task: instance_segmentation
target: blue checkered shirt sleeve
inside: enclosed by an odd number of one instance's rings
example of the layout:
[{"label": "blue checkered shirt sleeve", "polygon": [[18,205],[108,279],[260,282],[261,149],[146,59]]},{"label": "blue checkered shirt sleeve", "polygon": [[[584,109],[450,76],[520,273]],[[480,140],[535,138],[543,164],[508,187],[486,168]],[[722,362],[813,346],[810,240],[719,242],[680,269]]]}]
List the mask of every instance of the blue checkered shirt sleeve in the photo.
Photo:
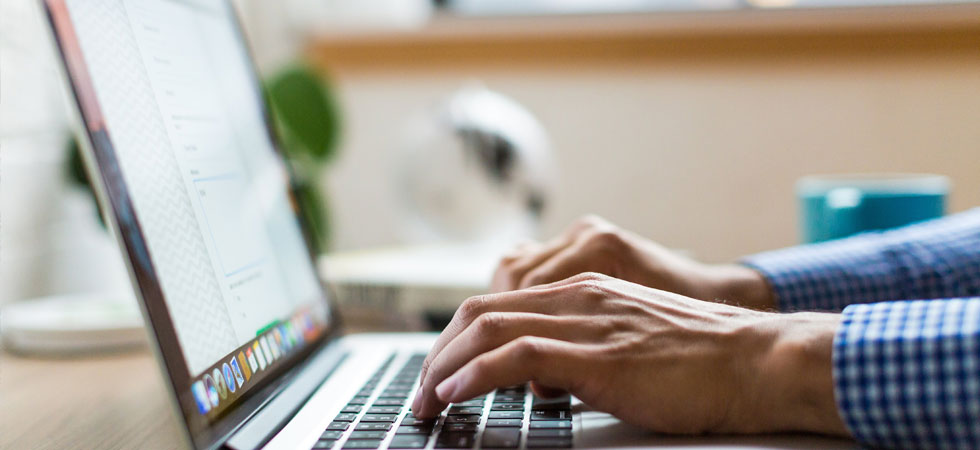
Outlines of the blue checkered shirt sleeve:
[{"label": "blue checkered shirt sleeve", "polygon": [[771,284],[779,309],[784,311],[803,310],[839,311],[849,304],[896,300],[950,298],[980,296],[980,207],[963,213],[885,232],[866,233],[849,238],[812,245],[787,248],[746,257],[743,263],[761,272]]},{"label": "blue checkered shirt sleeve", "polygon": [[782,310],[842,310],[842,325],[835,335],[833,357],[835,393],[840,415],[855,438],[866,445],[894,448],[980,448],[980,208],[962,214],[886,232],[864,234],[843,240],[770,252],[746,258],[744,263],[766,275]]}]

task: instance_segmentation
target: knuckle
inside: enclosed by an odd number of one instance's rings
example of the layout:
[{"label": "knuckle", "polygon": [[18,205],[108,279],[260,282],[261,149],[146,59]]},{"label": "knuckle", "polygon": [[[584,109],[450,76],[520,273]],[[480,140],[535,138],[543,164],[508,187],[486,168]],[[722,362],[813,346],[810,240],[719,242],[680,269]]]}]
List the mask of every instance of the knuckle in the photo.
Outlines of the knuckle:
[{"label": "knuckle", "polygon": [[523,336],[514,341],[514,356],[519,360],[523,362],[528,362],[537,361],[542,354],[542,349],[541,340],[532,336]]},{"label": "knuckle", "polygon": [[483,311],[488,300],[486,297],[481,295],[468,298],[462,303],[458,309],[457,313],[460,319],[461,319],[465,322],[470,322],[476,319]]},{"label": "knuckle", "polygon": [[611,278],[604,274],[596,272],[585,272],[577,276],[580,278],[577,280],[585,285],[594,285],[606,281]]},{"label": "knuckle", "polygon": [[623,235],[617,230],[613,228],[603,228],[605,229],[595,230],[588,235],[588,239],[586,243],[592,250],[603,251],[612,250],[616,250],[622,247],[624,243]]},{"label": "knuckle", "polygon": [[498,312],[489,312],[479,316],[474,323],[478,335],[483,336],[491,336],[497,334],[504,326],[505,318],[503,314]]}]

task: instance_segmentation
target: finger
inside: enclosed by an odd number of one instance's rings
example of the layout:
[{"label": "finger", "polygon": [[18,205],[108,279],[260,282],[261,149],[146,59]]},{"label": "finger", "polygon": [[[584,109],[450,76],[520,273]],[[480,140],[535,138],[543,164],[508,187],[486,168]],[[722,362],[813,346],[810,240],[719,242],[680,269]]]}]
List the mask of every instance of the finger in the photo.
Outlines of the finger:
[{"label": "finger", "polygon": [[591,260],[594,256],[583,250],[587,242],[580,240],[558,252],[552,257],[535,268],[526,273],[519,282],[517,288],[524,289],[529,287],[562,280],[584,272],[593,271],[598,271],[595,261]]},{"label": "finger", "polygon": [[567,391],[561,389],[553,388],[548,386],[544,386],[536,382],[532,381],[530,384],[531,389],[535,396],[542,398],[552,398],[561,396],[567,394]]},{"label": "finger", "polygon": [[459,402],[489,392],[498,387],[520,384],[532,381],[575,393],[575,387],[590,376],[588,364],[581,346],[568,342],[536,337],[523,337],[482,355],[469,362],[465,366],[436,387],[436,394],[442,402],[449,403]]},{"label": "finger", "polygon": [[[576,301],[549,301],[558,297],[562,294],[556,290],[537,289],[533,290],[512,291],[468,298],[458,309],[453,318],[434,343],[422,367],[421,378],[424,382],[427,376],[429,367],[434,359],[451,340],[464,330],[474,320],[481,315],[488,312],[522,312],[554,315],[567,314],[584,311]],[[420,401],[422,389],[420,389],[413,403],[413,409],[418,409],[421,405]],[[428,387],[423,384],[422,388]]]},{"label": "finger", "polygon": [[589,282],[599,283],[600,282],[619,281],[612,277],[601,273],[585,271],[561,280],[549,283],[532,286],[522,289],[522,291],[531,291],[548,290],[578,283]]},{"label": "finger", "polygon": [[593,227],[598,219],[587,217],[577,221],[567,228],[562,234],[545,244],[532,247],[533,251],[519,258],[503,259],[494,274],[491,284],[491,292],[501,292],[517,289],[518,284],[525,274],[553,256],[560,251],[574,243],[583,232]]},{"label": "finger", "polygon": [[433,394],[434,387],[478,356],[524,336],[533,336],[572,342],[594,341],[604,335],[603,329],[589,325],[597,323],[593,318],[561,316],[553,316],[529,313],[494,313],[483,314],[455,338],[451,340],[433,360],[422,383],[422,401],[417,409],[412,410],[421,417],[428,417],[444,409],[446,405],[438,401],[438,397]]}]

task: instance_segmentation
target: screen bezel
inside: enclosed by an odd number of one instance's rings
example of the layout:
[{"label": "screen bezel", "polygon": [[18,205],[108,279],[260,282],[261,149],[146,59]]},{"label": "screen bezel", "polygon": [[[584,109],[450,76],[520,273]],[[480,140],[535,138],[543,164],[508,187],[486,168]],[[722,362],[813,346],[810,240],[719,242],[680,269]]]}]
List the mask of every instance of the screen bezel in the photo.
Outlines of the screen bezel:
[{"label": "screen bezel", "polygon": [[[196,448],[215,448],[226,440],[235,430],[285,386],[301,369],[309,357],[342,334],[340,317],[327,286],[320,280],[320,301],[325,305],[327,331],[284,361],[265,379],[242,395],[233,406],[211,422],[199,414],[191,390],[194,379],[190,374],[167,307],[162,289],[151,259],[146,241],[103,118],[80,48],[67,48],[78,43],[65,0],[40,0],[82,129],[76,136],[85,141],[81,145],[88,173],[110,227],[114,232],[127,265],[152,339],[158,360],[169,381],[168,387],[179,412],[188,438]],[[265,94],[237,10],[226,0],[217,0],[227,11],[250,68],[249,73],[269,139],[278,158],[284,157]],[[300,226],[311,263],[316,270],[315,252],[311,242],[310,225],[298,211],[294,215]],[[303,208],[294,195],[296,178],[290,166],[284,163],[290,175],[289,193],[296,208]],[[59,24],[53,8],[63,6],[66,23]]]}]

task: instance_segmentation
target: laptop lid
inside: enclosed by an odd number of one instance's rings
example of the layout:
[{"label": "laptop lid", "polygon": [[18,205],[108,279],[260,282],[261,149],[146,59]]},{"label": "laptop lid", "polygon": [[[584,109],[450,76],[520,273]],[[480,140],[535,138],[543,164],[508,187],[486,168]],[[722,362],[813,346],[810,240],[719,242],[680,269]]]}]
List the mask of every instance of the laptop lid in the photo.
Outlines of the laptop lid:
[{"label": "laptop lid", "polygon": [[226,0],[42,0],[77,104],[87,138],[86,159],[124,253],[171,388],[193,445],[201,449],[215,446],[267,401],[310,354],[336,334],[338,321],[317,274],[295,201],[291,196],[289,171],[277,149],[262,92],[234,11]]}]

